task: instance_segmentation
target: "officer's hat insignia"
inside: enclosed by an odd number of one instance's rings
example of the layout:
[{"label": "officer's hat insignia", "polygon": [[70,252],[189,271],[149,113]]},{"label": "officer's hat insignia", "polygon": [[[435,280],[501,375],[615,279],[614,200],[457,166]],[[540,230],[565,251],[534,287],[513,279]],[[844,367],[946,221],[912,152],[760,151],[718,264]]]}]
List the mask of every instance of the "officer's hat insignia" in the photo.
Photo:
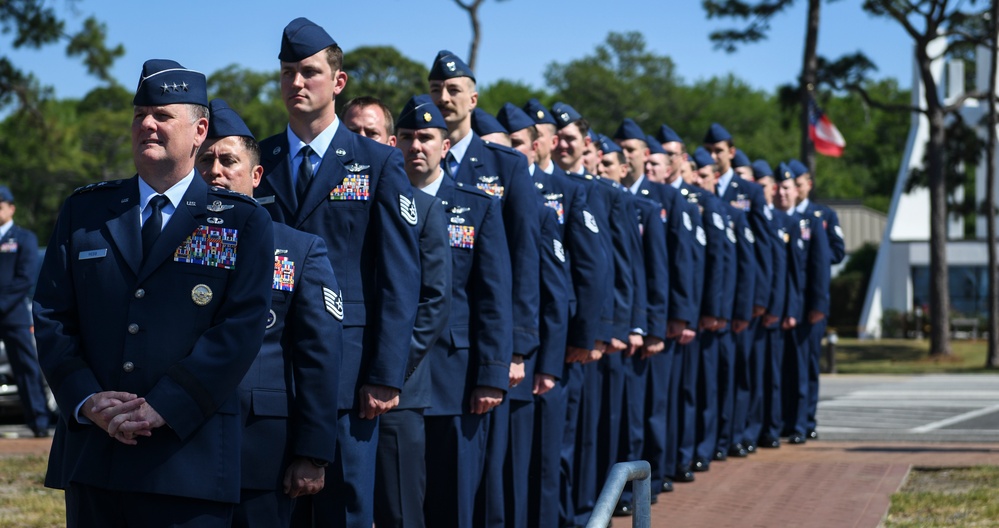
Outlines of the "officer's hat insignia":
[{"label": "officer's hat insignia", "polygon": [[342,156],[341,157],[346,155],[346,151],[344,149],[340,148],[337,148],[335,152],[338,156]]},{"label": "officer's hat insignia", "polygon": [[204,284],[198,284],[192,289],[191,294],[193,302],[199,306],[206,306],[211,302],[213,295],[211,288]]},{"label": "officer's hat insignia", "polygon": [[274,155],[276,155],[280,154],[281,150],[281,148],[280,146],[276,146],[272,151],[273,156]]},{"label": "officer's hat insignia", "polygon": [[456,65],[454,61],[451,61],[446,63],[446,67],[451,71],[453,72],[456,71]]},{"label": "officer's hat insignia", "polygon": [[432,119],[432,115],[428,112],[423,113],[423,117],[424,121],[429,123]]},{"label": "officer's hat insignia", "polygon": [[538,119],[543,119],[544,117],[544,113],[542,110],[538,110],[536,114]]},{"label": "officer's hat insignia", "polygon": [[212,204],[207,207],[208,211],[218,213],[231,209],[235,206],[231,204],[223,204],[220,200],[215,200]]}]

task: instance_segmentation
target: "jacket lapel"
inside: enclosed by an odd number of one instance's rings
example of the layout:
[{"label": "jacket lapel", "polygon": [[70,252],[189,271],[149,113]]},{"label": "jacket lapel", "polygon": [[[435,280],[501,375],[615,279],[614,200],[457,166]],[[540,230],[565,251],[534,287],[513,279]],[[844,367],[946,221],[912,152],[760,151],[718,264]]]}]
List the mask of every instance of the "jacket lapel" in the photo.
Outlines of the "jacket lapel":
[{"label": "jacket lapel", "polygon": [[455,180],[473,186],[479,185],[478,177],[482,174],[483,170],[482,154],[484,147],[484,143],[478,135],[471,132],[473,136],[460,164]]},{"label": "jacket lapel", "polygon": [[291,165],[292,154],[289,150],[286,134],[280,134],[278,144],[269,152],[262,153],[265,161],[264,165],[272,167],[270,171],[265,177],[267,182],[274,191],[275,200],[285,211],[289,212],[289,218],[298,208],[298,200],[292,182],[293,171]]},{"label": "jacket lapel", "polygon": [[206,215],[207,199],[207,185],[196,170],[194,177],[190,185],[169,221],[152,247],[148,256],[142,263],[138,276],[140,282],[146,278],[168,258],[172,256],[176,250],[193,232]]},{"label": "jacket lapel", "polygon": [[131,179],[118,191],[120,195],[119,199],[112,201],[110,207],[110,218],[106,223],[108,231],[114,244],[133,273],[138,274],[142,259],[142,247],[140,229],[140,207],[138,189],[138,175]]}]

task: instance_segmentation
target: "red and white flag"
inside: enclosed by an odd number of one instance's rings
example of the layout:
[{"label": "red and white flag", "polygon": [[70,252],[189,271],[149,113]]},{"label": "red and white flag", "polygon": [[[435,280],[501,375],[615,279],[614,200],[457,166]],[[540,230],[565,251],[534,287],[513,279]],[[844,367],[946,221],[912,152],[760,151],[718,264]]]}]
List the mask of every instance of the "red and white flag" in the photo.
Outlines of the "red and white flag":
[{"label": "red and white flag", "polygon": [[813,97],[809,96],[808,108],[809,130],[809,137],[813,142],[816,151],[820,154],[832,157],[841,157],[845,144],[845,140],[834,124],[828,118],[819,107]]}]

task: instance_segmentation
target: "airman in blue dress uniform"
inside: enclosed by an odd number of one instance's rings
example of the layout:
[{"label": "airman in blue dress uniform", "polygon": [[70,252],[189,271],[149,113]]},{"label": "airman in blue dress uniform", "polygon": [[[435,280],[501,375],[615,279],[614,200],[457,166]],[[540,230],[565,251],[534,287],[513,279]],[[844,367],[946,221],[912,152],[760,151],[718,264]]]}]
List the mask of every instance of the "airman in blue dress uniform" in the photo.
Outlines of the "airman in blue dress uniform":
[{"label": "airman in blue dress uniform", "polygon": [[61,410],[45,484],[66,490],[67,526],[228,526],[240,493],[241,418],[237,388],[261,347],[272,294],[274,251],[272,224],[266,212],[250,197],[207,185],[193,166],[209,125],[204,75],[168,59],[145,62],[133,102],[132,147],[138,175],[130,179],[95,183],[79,189],[63,204],[44,262],[35,298],[35,325],[41,364]]},{"label": "airman in blue dress uniform", "polygon": [[[336,399],[341,355],[343,307],[340,290],[327,256],[326,244],[317,236],[295,230],[283,224],[274,224],[274,256],[271,309],[267,318],[263,345],[239,387],[243,425],[243,439],[241,459],[242,486],[240,502],[234,513],[233,527],[259,527],[288,526],[294,498],[319,492],[325,481],[325,468],[334,457],[336,433],[336,407],[329,404]],[[258,147],[252,134],[238,114],[220,98],[209,103],[210,117],[207,140],[200,148],[196,165],[206,183],[251,196],[263,174]]]}]

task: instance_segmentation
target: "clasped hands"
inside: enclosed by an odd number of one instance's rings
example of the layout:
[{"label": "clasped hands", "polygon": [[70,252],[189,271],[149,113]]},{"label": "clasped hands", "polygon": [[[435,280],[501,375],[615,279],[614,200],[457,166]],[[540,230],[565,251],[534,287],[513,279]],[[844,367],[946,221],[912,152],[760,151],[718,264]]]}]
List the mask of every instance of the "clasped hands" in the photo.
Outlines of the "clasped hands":
[{"label": "clasped hands", "polygon": [[143,398],[131,393],[116,391],[103,391],[95,394],[88,399],[81,408],[81,413],[98,427],[106,431],[112,438],[126,445],[137,445],[137,437],[144,436],[151,436],[154,429],[167,424],[159,413]]}]

